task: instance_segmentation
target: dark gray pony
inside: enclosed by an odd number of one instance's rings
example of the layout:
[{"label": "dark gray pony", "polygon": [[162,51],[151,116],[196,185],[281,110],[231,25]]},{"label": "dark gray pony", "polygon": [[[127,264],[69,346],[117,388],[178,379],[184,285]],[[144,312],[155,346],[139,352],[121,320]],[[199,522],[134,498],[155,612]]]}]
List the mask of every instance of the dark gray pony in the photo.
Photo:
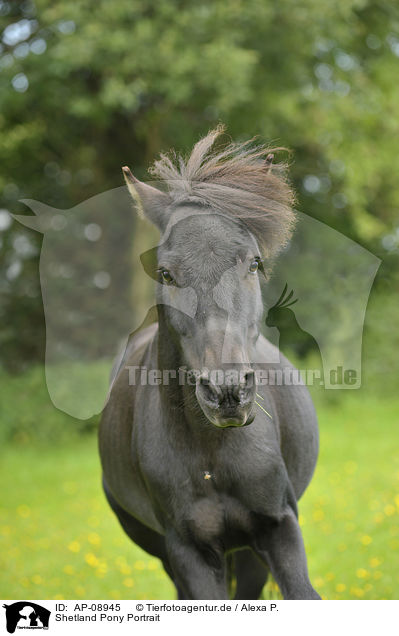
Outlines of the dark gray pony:
[{"label": "dark gray pony", "polygon": [[[297,502],[312,478],[318,451],[317,419],[306,386],[263,382],[268,373],[293,370],[293,366],[259,333],[262,305],[259,277],[291,234],[293,224],[292,193],[284,177],[284,166],[271,164],[273,157],[267,149],[247,143],[231,144],[217,152],[211,148],[223,129],[217,128],[199,142],[186,162],[180,157],[161,156],[151,172],[168,185],[167,193],[136,180],[127,167],[122,170],[137,208],[163,233],[150,274],[158,279],[157,303],[158,323],[137,331],[130,340],[116,376],[102,419],[99,439],[105,495],[128,536],[146,551],[160,559],[176,587],[179,599],[226,599],[233,593],[237,599],[258,599],[270,570],[286,599],[320,599],[309,581],[304,546],[297,518]],[[152,382],[143,382],[131,374],[138,366],[152,370]]]}]

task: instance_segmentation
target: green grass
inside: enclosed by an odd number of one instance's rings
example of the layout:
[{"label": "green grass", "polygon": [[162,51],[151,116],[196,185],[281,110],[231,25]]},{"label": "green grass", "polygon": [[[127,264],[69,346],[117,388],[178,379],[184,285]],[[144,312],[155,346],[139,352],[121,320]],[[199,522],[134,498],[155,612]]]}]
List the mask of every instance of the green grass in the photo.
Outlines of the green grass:
[{"label": "green grass", "polygon": [[[93,599],[174,598],[174,590],[159,563],[131,543],[121,530],[101,491],[99,463],[95,436],[91,434],[48,444],[36,442],[32,433],[19,442],[3,446],[0,475],[3,486],[0,512],[1,598],[88,598]],[[399,597],[399,471],[398,399],[382,402],[359,391],[340,393],[340,401],[321,402],[318,408],[321,430],[321,454],[314,478],[300,505],[300,516],[308,557],[311,580],[318,591],[327,599],[390,599]],[[265,592],[266,596],[276,593],[273,583]]]},{"label": "green grass", "polygon": [[3,494],[0,514],[1,552],[1,567],[0,598],[49,598],[172,598],[173,589],[158,560],[152,558],[131,543],[120,528],[102,493],[100,478],[100,469],[95,437],[91,436],[74,444],[48,448],[9,447],[2,458],[1,481],[9,485]]},{"label": "green grass", "polygon": [[383,401],[367,395],[362,391],[347,391],[337,404],[318,408],[321,429],[319,462],[313,479],[300,504],[300,518],[306,545],[312,582],[322,595],[330,599],[397,599],[399,594],[399,400]]}]

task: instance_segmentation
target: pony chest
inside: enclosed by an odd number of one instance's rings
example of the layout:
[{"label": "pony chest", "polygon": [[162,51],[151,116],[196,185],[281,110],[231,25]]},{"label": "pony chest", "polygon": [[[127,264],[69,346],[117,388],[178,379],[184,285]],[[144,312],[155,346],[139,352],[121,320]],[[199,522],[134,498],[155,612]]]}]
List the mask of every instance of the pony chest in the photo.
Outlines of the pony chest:
[{"label": "pony chest", "polygon": [[183,523],[190,535],[195,537],[196,541],[207,545],[217,542],[222,542],[226,548],[245,542],[245,538],[251,534],[253,529],[253,521],[250,513],[248,509],[238,501],[233,498],[216,496],[198,498],[187,511]]},{"label": "pony chest", "polygon": [[192,489],[190,493],[191,504],[186,499],[187,522],[190,530],[201,541],[207,541],[220,538],[233,546],[239,544],[256,532],[258,516],[268,518],[278,518],[285,504],[288,484],[285,467],[278,457],[274,456],[260,466],[249,465],[246,471],[243,466],[237,471],[220,473],[216,467],[213,473],[211,468],[203,473],[195,482],[191,482]]}]

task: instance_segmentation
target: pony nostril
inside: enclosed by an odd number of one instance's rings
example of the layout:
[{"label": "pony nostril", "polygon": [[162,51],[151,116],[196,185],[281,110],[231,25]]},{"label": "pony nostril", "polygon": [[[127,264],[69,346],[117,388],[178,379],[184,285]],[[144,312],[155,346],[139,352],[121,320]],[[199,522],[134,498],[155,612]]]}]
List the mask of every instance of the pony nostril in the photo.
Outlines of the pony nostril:
[{"label": "pony nostril", "polygon": [[244,386],[247,388],[251,388],[254,386],[255,382],[255,372],[252,370],[248,370],[244,375]]},{"label": "pony nostril", "polygon": [[205,375],[201,375],[198,380],[198,386],[197,384],[198,392],[199,396],[206,401],[211,403],[215,406],[219,406],[219,395],[220,391],[218,387],[211,382],[209,376]]},{"label": "pony nostril", "polygon": [[251,369],[250,369],[241,374],[241,381],[238,387],[236,387],[235,393],[234,397],[241,403],[249,402],[253,396],[253,391],[256,383],[255,376],[255,372]]}]

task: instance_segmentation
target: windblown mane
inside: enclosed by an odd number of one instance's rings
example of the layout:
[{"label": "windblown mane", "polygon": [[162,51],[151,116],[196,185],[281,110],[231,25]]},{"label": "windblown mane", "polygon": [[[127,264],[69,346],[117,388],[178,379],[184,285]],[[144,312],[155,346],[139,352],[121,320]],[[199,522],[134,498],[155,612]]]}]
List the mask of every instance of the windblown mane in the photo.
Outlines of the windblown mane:
[{"label": "windblown mane", "polygon": [[218,212],[241,220],[255,237],[268,256],[273,256],[286,244],[292,234],[295,218],[292,208],[294,197],[293,192],[287,181],[285,164],[272,165],[273,150],[263,145],[254,146],[252,140],[241,143],[230,143],[218,152],[212,149],[216,140],[224,131],[224,126],[218,126],[196,144],[187,160],[173,152],[169,155],[162,154],[160,159],[156,161],[150,170],[152,175],[166,184],[173,203],[195,202],[209,207]]}]

